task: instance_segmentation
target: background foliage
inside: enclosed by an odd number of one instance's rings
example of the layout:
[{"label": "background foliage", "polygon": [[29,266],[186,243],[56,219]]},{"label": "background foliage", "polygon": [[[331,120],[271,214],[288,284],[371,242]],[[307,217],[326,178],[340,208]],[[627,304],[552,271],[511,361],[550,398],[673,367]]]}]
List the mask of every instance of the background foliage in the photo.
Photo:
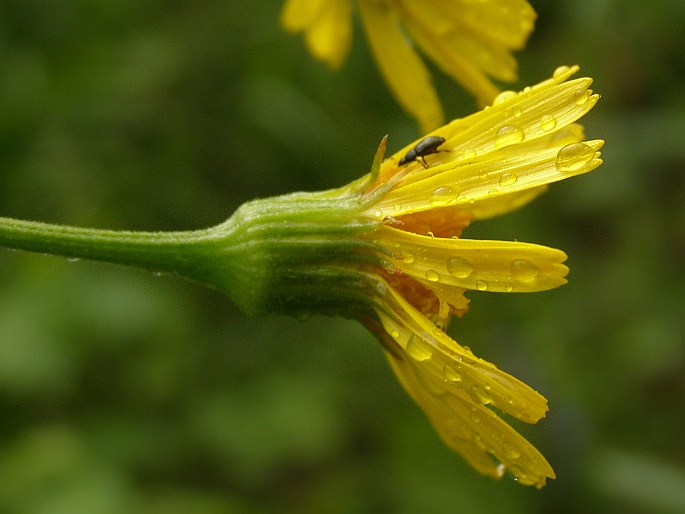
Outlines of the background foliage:
[{"label": "background foliage", "polygon": [[[472,311],[450,328],[456,340],[537,388],[550,399],[551,413],[536,428],[521,427],[550,460],[558,475],[542,492],[481,477],[447,449],[392,376],[373,337],[354,322],[337,319],[247,319],[222,295],[191,283],[110,266],[0,250],[0,513],[242,513],[263,512],[346,513],[487,512],[622,513],[685,512],[685,143],[685,4],[679,0],[579,0],[572,2],[533,2],[540,18],[528,48],[519,54],[521,77],[516,90],[549,77],[557,65],[578,63],[604,97],[584,122],[590,138],[606,138],[605,163],[597,172],[554,186],[546,196],[511,216],[470,227],[465,235],[537,242],[564,249],[569,254],[570,284],[553,292],[514,296],[472,293]],[[286,36],[277,25],[280,1],[196,0],[3,0],[0,6],[0,215],[101,228],[159,230],[202,228],[225,220],[242,201],[291,191],[333,188],[367,172],[379,138],[388,133],[395,149],[419,136],[412,121],[398,109],[381,80],[358,29],[350,58],[337,74],[310,59],[300,38]],[[463,90],[436,72],[436,82],[451,118],[468,114],[476,108]]]}]

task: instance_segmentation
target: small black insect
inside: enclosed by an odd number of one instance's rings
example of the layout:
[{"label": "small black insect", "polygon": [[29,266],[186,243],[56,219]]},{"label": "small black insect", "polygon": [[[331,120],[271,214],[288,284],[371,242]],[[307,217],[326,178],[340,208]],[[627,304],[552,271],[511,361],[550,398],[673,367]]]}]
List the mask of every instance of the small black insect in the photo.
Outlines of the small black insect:
[{"label": "small black insect", "polygon": [[445,138],[438,136],[428,136],[421,140],[400,159],[399,164],[400,166],[416,160],[422,164],[424,168],[429,168],[425,160],[425,156],[439,152],[438,147],[443,144],[446,140]]}]

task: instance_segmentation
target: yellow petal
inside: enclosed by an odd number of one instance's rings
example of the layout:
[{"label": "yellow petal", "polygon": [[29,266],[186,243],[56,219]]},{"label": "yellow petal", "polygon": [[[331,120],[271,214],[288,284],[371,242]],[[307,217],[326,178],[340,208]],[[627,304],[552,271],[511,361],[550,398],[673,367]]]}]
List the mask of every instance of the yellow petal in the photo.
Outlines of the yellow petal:
[{"label": "yellow petal", "polygon": [[314,57],[325,62],[334,69],[339,68],[347,55],[351,44],[352,34],[351,7],[350,0],[287,0],[281,13],[281,23],[284,28],[292,33],[305,31],[305,39],[310,52]]},{"label": "yellow petal", "polygon": [[520,93],[503,92],[493,106],[466,118],[454,121],[432,134],[447,139],[435,153],[425,156],[426,169],[418,161],[399,166],[399,161],[413,145],[409,145],[384,162],[381,168],[381,175],[393,177],[391,190],[373,206],[381,216],[396,216],[431,209],[438,203],[442,205],[462,205],[479,218],[500,214],[521,205],[538,194],[546,184],[593,170],[602,163],[598,150],[604,142],[598,140],[582,143],[583,130],[574,122],[593,107],[598,98],[589,88],[592,79],[585,78],[564,82],[577,68],[562,67],[556,71],[554,77]]},{"label": "yellow petal", "polygon": [[383,75],[393,93],[403,108],[419,121],[423,132],[429,132],[443,123],[444,115],[429,74],[424,64],[404,35],[399,30],[396,12],[384,3],[371,0],[359,0],[358,6],[361,19],[371,48]]},{"label": "yellow petal", "polygon": [[[464,205],[464,210],[476,213],[480,201],[494,202],[496,197],[516,193],[541,186],[594,170],[602,163],[599,151],[604,142],[600,140],[573,143],[564,147],[533,151],[500,152],[467,165],[449,164],[436,168],[435,173],[417,182],[408,180],[392,191],[374,207],[378,210],[392,212],[389,203],[395,206],[394,216],[429,209],[435,205],[437,191],[440,200],[448,205]],[[443,193],[447,187],[451,190],[451,196]]]},{"label": "yellow petal", "polygon": [[426,54],[446,73],[466,87],[476,98],[481,107],[491,103],[499,91],[487,75],[506,81],[516,80],[517,63],[509,51],[521,48],[531,32],[536,15],[526,0],[489,0],[478,2],[467,2],[455,0],[400,0],[395,6],[408,32]]},{"label": "yellow petal", "polygon": [[299,32],[307,28],[316,21],[322,11],[325,7],[329,0],[286,0],[281,13],[280,21],[282,26],[288,31],[292,33]]},{"label": "yellow petal", "polygon": [[546,400],[531,388],[485,361],[474,356],[470,350],[459,345],[440,330],[389,287],[385,296],[379,303],[378,315],[387,333],[383,338],[389,361],[399,380],[413,398],[424,410],[446,443],[482,473],[498,478],[508,469],[521,483],[542,486],[548,477],[554,478],[554,472],[541,454],[529,443],[485,405],[492,405],[527,422],[535,422],[546,414],[547,408]]},{"label": "yellow petal", "polygon": [[351,5],[350,0],[329,0],[318,18],[316,23],[309,28],[306,33],[306,42],[311,53],[317,58],[329,64],[331,68],[335,69],[339,68],[349,52],[352,37]]},{"label": "yellow petal", "polygon": [[475,290],[495,292],[531,292],[547,290],[565,284],[568,268],[561,264],[568,257],[562,251],[534,244],[502,241],[434,238],[403,231],[384,225],[374,232],[377,241],[391,252],[395,249],[395,258],[390,262],[405,274],[417,279],[430,290],[432,284]]},{"label": "yellow petal", "polygon": [[470,61],[466,54],[458,47],[454,47],[446,35],[433,33],[430,25],[423,25],[406,10],[401,10],[402,17],[408,30],[412,37],[426,54],[447,74],[451,76],[475,96],[479,106],[483,107],[491,103],[499,92],[499,90],[486,75],[483,69]]},{"label": "yellow petal", "polygon": [[545,485],[547,478],[555,478],[555,473],[544,457],[537,449],[492,411],[461,396],[456,395],[438,394],[442,384],[433,383],[434,391],[426,387],[426,380],[432,381],[433,377],[422,372],[419,364],[414,364],[410,356],[397,357],[385,352],[391,367],[406,390],[427,415],[433,425],[447,445],[466,459],[468,463],[481,473],[496,478],[501,478],[507,470],[523,485],[534,485],[539,488]]},{"label": "yellow petal", "polygon": [[482,38],[499,43],[505,47],[514,50],[522,48],[533,30],[536,14],[532,7],[524,0],[491,0],[476,2],[465,0],[432,0],[435,4],[437,9],[441,10],[444,14],[475,33],[480,34]]},{"label": "yellow petal", "polygon": [[525,422],[534,423],[544,416],[548,409],[546,399],[527,385],[488,362],[475,356],[469,349],[458,344],[408,302],[393,288],[387,287],[387,294],[379,304],[377,311],[386,331],[394,337],[395,347],[401,354],[411,356],[412,360],[421,363],[422,376],[433,378],[428,383],[448,392],[483,404],[489,404]]}]

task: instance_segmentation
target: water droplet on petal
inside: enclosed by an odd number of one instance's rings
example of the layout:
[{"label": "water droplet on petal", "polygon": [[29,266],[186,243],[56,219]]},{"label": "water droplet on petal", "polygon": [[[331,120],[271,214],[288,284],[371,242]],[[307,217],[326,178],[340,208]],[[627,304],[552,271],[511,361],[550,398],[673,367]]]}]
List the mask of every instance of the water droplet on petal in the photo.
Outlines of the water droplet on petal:
[{"label": "water droplet on petal", "polygon": [[535,281],[539,274],[539,268],[530,261],[522,259],[517,259],[512,262],[511,271],[513,277],[519,281],[529,283]]},{"label": "water droplet on petal", "polygon": [[461,155],[462,159],[467,160],[471,160],[475,158],[477,154],[475,150],[470,148],[469,148],[462,150]]},{"label": "water droplet on petal", "polygon": [[505,118],[517,118],[521,116],[522,112],[520,106],[515,104],[509,107],[504,110],[503,114]]},{"label": "water droplet on petal", "polygon": [[591,92],[585,88],[576,90],[573,94],[573,99],[576,105],[580,106],[586,103],[591,96]]},{"label": "water droplet on petal", "polygon": [[374,212],[376,218],[381,219],[383,215],[382,211],[378,210]]},{"label": "water droplet on petal", "polygon": [[505,292],[512,292],[513,290],[513,285],[510,283],[506,283],[504,287],[505,287]]},{"label": "water droplet on petal", "polygon": [[399,331],[395,330],[391,330],[390,333],[391,336],[395,339],[397,339],[398,338],[400,334]]},{"label": "water droplet on petal", "polygon": [[414,359],[419,362],[424,361],[428,359],[432,356],[432,353],[428,347],[428,343],[419,338],[419,335],[413,334],[409,339],[407,343],[406,350],[409,355]]},{"label": "water droplet on petal", "polygon": [[400,254],[400,259],[402,259],[405,263],[410,264],[414,261],[414,257],[413,253],[407,250],[403,250]]},{"label": "water droplet on petal", "polygon": [[540,118],[541,128],[545,131],[549,131],[553,130],[556,126],[557,122],[556,117],[552,115],[545,115]]},{"label": "water droplet on petal", "polygon": [[446,380],[453,382],[462,382],[462,375],[451,366],[447,363],[443,368],[443,373]]},{"label": "water droplet on petal", "polygon": [[432,269],[428,269],[425,273],[425,278],[429,281],[433,282],[437,282],[440,278],[440,276],[438,272]]},{"label": "water droplet on petal", "polygon": [[521,452],[512,444],[506,441],[504,441],[501,446],[503,452],[506,457],[513,460],[517,459],[521,456]]},{"label": "water droplet on petal", "polygon": [[516,183],[518,179],[517,176],[511,173],[503,173],[500,178],[498,182],[500,186],[505,187],[510,186]]},{"label": "water droplet on petal", "polygon": [[553,73],[553,78],[557,79],[558,78],[567,73],[571,69],[567,66],[558,66]]},{"label": "water droplet on petal", "polygon": [[509,91],[504,91],[497,95],[493,102],[493,105],[497,105],[513,98],[517,96],[519,94],[518,93],[514,91],[508,90]]},{"label": "water droplet on petal", "polygon": [[446,186],[442,186],[435,189],[432,196],[430,202],[432,205],[439,204],[443,204],[447,203],[455,197],[455,191],[450,187]]},{"label": "water droplet on petal", "polygon": [[434,238],[435,237],[433,232],[429,231],[426,235],[431,238]]},{"label": "water droplet on petal", "polygon": [[470,262],[463,258],[459,257],[454,257],[447,260],[447,270],[449,273],[457,278],[467,278],[474,270],[474,269]]},{"label": "water droplet on petal", "polygon": [[484,405],[488,404],[492,402],[492,398],[490,394],[481,387],[477,385],[473,385],[469,390],[469,394],[474,401],[480,403]]},{"label": "water droplet on petal", "polygon": [[479,280],[476,282],[476,286],[479,291],[486,291],[488,287],[488,283],[484,280]]},{"label": "water droplet on petal", "polygon": [[585,143],[578,142],[569,144],[561,148],[556,156],[555,165],[558,171],[564,173],[568,173],[577,172],[583,169],[594,157],[596,153],[594,149]]},{"label": "water droplet on petal", "polygon": [[519,143],[523,140],[525,136],[524,132],[520,127],[513,125],[505,125],[498,130],[495,139],[495,148],[499,149],[507,146]]}]

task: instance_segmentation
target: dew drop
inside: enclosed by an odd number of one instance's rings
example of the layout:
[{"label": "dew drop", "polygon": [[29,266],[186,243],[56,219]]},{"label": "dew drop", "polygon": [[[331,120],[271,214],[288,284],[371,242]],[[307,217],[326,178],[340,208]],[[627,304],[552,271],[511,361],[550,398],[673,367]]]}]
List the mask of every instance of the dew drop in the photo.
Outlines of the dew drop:
[{"label": "dew drop", "polygon": [[513,285],[510,283],[506,283],[504,287],[505,287],[505,292],[512,292],[513,290]]},{"label": "dew drop", "polygon": [[415,333],[409,339],[407,343],[406,350],[409,355],[415,360],[420,362],[429,359],[432,355],[431,351],[427,348],[428,344],[420,339]]},{"label": "dew drop", "polygon": [[484,280],[479,280],[476,282],[476,286],[479,291],[486,291],[488,287],[488,283]]},{"label": "dew drop", "polygon": [[513,460],[517,459],[521,456],[521,452],[512,444],[506,441],[504,441],[501,446],[503,452],[506,457]]},{"label": "dew drop", "polygon": [[517,259],[512,262],[511,271],[514,278],[521,282],[531,283],[535,281],[539,274],[539,268],[530,261],[522,259]]},{"label": "dew drop", "polygon": [[503,173],[500,178],[498,182],[500,186],[505,187],[510,186],[516,183],[518,179],[517,176],[511,173]]},{"label": "dew drop", "polygon": [[495,148],[499,149],[507,146],[519,143],[523,140],[525,135],[523,130],[519,127],[514,125],[505,125],[500,128],[497,133],[495,139]]},{"label": "dew drop", "polygon": [[553,130],[556,126],[557,122],[556,117],[552,115],[545,115],[540,118],[541,128],[545,131],[549,131]]},{"label": "dew drop", "polygon": [[382,211],[378,210],[374,212],[376,218],[381,219],[383,215]]},{"label": "dew drop", "polygon": [[463,150],[462,154],[464,159],[469,160],[475,158],[477,154],[476,155],[476,151],[473,149],[470,148]]},{"label": "dew drop", "polygon": [[395,330],[391,330],[390,333],[390,334],[394,339],[398,339],[400,334],[399,331]]},{"label": "dew drop", "polygon": [[435,237],[433,232],[432,231],[428,231],[426,235],[432,239]]},{"label": "dew drop", "polygon": [[437,282],[440,278],[440,276],[438,272],[432,269],[428,269],[425,273],[425,278],[429,281],[433,282]]},{"label": "dew drop", "polygon": [[447,363],[443,368],[443,374],[446,380],[452,382],[462,382],[462,375],[451,366]]},{"label": "dew drop", "polygon": [[443,204],[448,202],[454,198],[455,194],[454,190],[450,187],[446,186],[442,186],[435,189],[432,196],[431,200],[431,204]]},{"label": "dew drop", "polygon": [[486,390],[481,387],[477,385],[474,385],[469,389],[469,393],[472,399],[476,402],[478,402],[484,405],[488,404],[492,402],[492,398],[490,394]]},{"label": "dew drop", "polygon": [[474,269],[470,262],[463,258],[459,257],[453,257],[447,260],[447,269],[448,273],[457,278],[466,278],[473,273]]},{"label": "dew drop", "polygon": [[553,78],[556,79],[560,78],[563,75],[567,73],[571,69],[567,66],[558,66],[553,73]]},{"label": "dew drop", "polygon": [[493,102],[493,105],[497,105],[504,102],[516,97],[518,94],[517,92],[509,90],[505,91],[504,91],[497,95]]},{"label": "dew drop", "polygon": [[579,142],[566,145],[560,149],[556,157],[555,164],[557,171],[564,173],[580,172],[594,157],[596,153],[594,149],[585,143]]},{"label": "dew drop", "polygon": [[590,97],[591,92],[585,88],[576,90],[573,94],[573,99],[576,105],[580,106],[586,103]]},{"label": "dew drop", "polygon": [[521,116],[522,112],[520,106],[516,105],[512,105],[504,110],[503,114],[505,118],[517,118]]},{"label": "dew drop", "polygon": [[414,257],[413,253],[407,250],[403,250],[400,254],[400,257],[405,263],[410,264],[414,261]]},{"label": "dew drop", "polygon": [[70,262],[76,262],[80,259],[76,258],[68,258],[67,261]]}]

